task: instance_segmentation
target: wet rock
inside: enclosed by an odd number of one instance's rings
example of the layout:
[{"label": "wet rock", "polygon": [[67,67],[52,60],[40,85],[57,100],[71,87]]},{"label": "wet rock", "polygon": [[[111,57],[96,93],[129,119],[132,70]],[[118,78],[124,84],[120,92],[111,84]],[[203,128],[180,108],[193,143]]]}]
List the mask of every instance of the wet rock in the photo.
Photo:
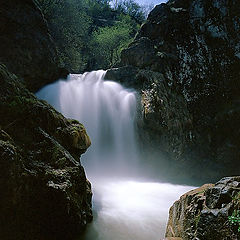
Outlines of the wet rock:
[{"label": "wet rock", "polygon": [[0,64],[0,82],[1,86],[0,93],[0,188],[1,195],[0,204],[0,209],[1,213],[0,220],[1,229],[0,234],[0,239],[30,239],[71,239],[78,233],[84,230],[86,224],[92,220],[91,199],[92,194],[90,183],[87,181],[83,167],[81,165],[79,157],[90,145],[90,140],[83,125],[75,120],[66,119],[59,113],[44,101],[40,101],[32,94],[22,86],[18,78],[14,75],[8,72],[4,66]]},{"label": "wet rock", "polygon": [[182,240],[182,238],[174,237],[168,237],[163,240]]},{"label": "wet rock", "polygon": [[[122,52],[121,65],[119,69],[135,69],[127,78],[126,83],[137,89],[142,103],[142,115],[138,116],[143,120],[140,126],[140,140],[152,155],[153,149],[167,152],[169,161],[181,172],[186,174],[195,181],[198,177],[198,182],[215,181],[223,176],[238,174],[240,169],[238,164],[240,144],[240,133],[237,129],[240,116],[239,111],[239,96],[240,90],[239,79],[240,75],[239,71],[240,65],[239,53],[240,29],[239,23],[240,5],[239,1],[173,0],[156,6],[149,15],[147,21],[141,28],[132,44]],[[205,170],[201,176],[193,170],[200,168]],[[156,155],[155,162],[163,160]],[[125,75],[117,81],[124,82]],[[149,158],[147,154],[144,158]]]},{"label": "wet rock", "polygon": [[227,239],[225,240],[239,239],[240,235],[237,229],[239,226],[230,224],[229,218],[235,210],[239,210],[240,177],[229,177],[222,179],[214,185],[210,184],[206,184],[199,188],[189,192],[181,196],[180,200],[176,201],[170,210],[168,223],[166,233],[166,237],[180,237],[187,240],[194,239],[202,239],[206,240],[219,239]]},{"label": "wet rock", "polygon": [[[138,39],[134,42],[130,44],[127,50],[123,50],[121,58],[125,65],[132,65],[134,66],[143,68],[148,66],[152,64],[156,59],[154,58],[155,54],[154,46],[152,42],[149,38],[143,37],[139,39]],[[127,51],[126,53],[125,55],[125,51]]]},{"label": "wet rock", "polygon": [[139,70],[139,69],[132,66],[125,66],[123,67],[108,69],[104,77],[107,80],[113,80],[119,82],[127,87],[134,87],[136,88],[137,81],[135,76],[136,76]]},{"label": "wet rock", "polygon": [[[91,144],[90,138],[89,137],[86,132],[86,130],[83,125],[78,122],[77,120],[69,119],[68,122],[69,123],[67,127],[64,129],[62,129],[62,144],[63,144],[68,141],[69,147],[67,148],[71,147],[80,151],[80,153],[84,153]],[[57,130],[60,131],[60,129]]]}]

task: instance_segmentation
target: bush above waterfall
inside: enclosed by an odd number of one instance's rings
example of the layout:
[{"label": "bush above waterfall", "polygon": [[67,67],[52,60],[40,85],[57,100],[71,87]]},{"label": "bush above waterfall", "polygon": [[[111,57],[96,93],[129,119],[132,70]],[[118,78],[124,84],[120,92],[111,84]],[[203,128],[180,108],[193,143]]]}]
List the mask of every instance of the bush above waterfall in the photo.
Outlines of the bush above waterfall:
[{"label": "bush above waterfall", "polygon": [[71,72],[79,73],[88,70],[103,68],[108,68],[120,60],[120,51],[127,46],[137,32],[146,15],[145,8],[141,7],[132,0],[118,1],[116,5],[111,4],[111,1],[105,0],[83,0],[79,1],[75,0],[38,0],[40,6],[49,25],[50,31],[57,46],[63,62],[64,66]]},{"label": "bush above waterfall", "polygon": [[105,69],[109,67],[114,66],[120,59],[120,55],[122,50],[128,46],[132,40],[139,26],[134,20],[132,20],[130,16],[124,15],[120,15],[117,19],[116,23],[112,26],[101,27],[93,32],[92,45],[92,54],[95,60],[98,67]]}]

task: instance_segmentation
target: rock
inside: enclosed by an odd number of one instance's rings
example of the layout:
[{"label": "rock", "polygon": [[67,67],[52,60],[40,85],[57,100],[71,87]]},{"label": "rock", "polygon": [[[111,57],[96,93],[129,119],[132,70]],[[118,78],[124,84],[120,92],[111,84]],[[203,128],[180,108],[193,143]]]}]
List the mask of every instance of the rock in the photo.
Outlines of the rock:
[{"label": "rock", "polygon": [[40,10],[35,3],[34,0],[24,1],[10,0],[8,1],[1,1],[0,6],[1,11],[0,12],[0,62],[6,65],[11,73],[12,72],[18,76],[30,90],[35,91],[47,84],[67,75],[67,73],[60,65],[60,60],[57,53],[56,48],[52,40],[47,27],[47,24]]},{"label": "rock", "polygon": [[119,82],[127,87],[134,87],[136,88],[137,81],[135,77],[137,74],[139,70],[139,69],[136,68],[131,66],[126,66],[124,67],[115,68],[109,69],[107,70],[105,76],[104,75],[105,80],[113,80]]},{"label": "rock", "polygon": [[[142,104],[141,109],[143,115],[139,114],[140,125],[140,139],[145,149],[146,155],[142,154],[146,160],[156,147],[159,152],[166,152],[171,165],[177,166],[177,172],[186,173],[180,175],[187,175],[201,183],[206,181],[215,181],[223,176],[238,174],[240,169],[238,162],[240,154],[240,133],[237,129],[240,118],[239,105],[240,86],[239,81],[240,75],[239,71],[240,65],[239,51],[240,31],[239,19],[240,13],[240,1],[172,0],[156,6],[149,15],[147,21],[143,24],[134,41],[122,53],[118,81],[129,84],[138,91],[139,98]],[[135,69],[127,75],[121,75],[122,69]],[[204,168],[204,177],[197,174],[199,167]],[[163,161],[157,153],[154,162]]]},{"label": "rock", "polygon": [[90,140],[83,125],[75,120],[66,119],[59,113],[44,101],[37,100],[35,96],[23,87],[18,78],[14,75],[8,72],[6,68],[0,64],[0,82],[1,86],[0,93],[0,188],[1,195],[0,204],[0,223],[1,227],[0,238],[4,240],[11,239],[15,240],[28,239],[46,240],[61,239],[71,239],[78,233],[84,230],[86,224],[92,220],[91,199],[92,195],[90,182],[86,179],[84,170],[80,163],[79,158],[82,153],[86,151],[90,144]]},{"label": "rock", "polygon": [[68,150],[73,154],[73,152],[78,159],[88,148],[91,144],[91,143],[90,139],[86,132],[86,130],[82,124],[81,124],[76,120],[70,119],[69,118],[64,127],[58,127],[57,132],[57,137],[59,138],[59,142]]},{"label": "rock", "polygon": [[169,237],[167,238],[163,239],[165,240],[182,240],[182,238],[174,237]]},{"label": "rock", "polygon": [[[153,64],[154,61],[156,61],[155,56],[155,51],[154,46],[152,42],[149,38],[143,37],[138,39],[137,40],[129,45],[128,49],[122,51],[122,55],[121,58],[124,63],[124,64],[129,65],[134,65],[132,66],[143,68]],[[127,51],[126,55],[125,52],[125,51]]]},{"label": "rock", "polygon": [[210,184],[206,184],[199,188],[191,191],[183,195],[179,200],[174,203],[169,212],[169,218],[166,233],[166,237],[179,237],[185,240],[196,239],[212,240],[213,239],[221,239],[228,240],[239,239],[240,235],[236,225],[230,225],[229,217],[233,214],[234,210],[239,210],[240,177],[229,177],[222,179],[214,185]]}]

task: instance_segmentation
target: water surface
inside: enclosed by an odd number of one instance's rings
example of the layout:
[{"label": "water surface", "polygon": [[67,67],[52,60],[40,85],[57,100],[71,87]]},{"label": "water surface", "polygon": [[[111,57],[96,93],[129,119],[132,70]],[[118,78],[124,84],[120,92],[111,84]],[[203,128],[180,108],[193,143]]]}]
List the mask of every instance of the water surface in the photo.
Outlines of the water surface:
[{"label": "water surface", "polygon": [[165,232],[168,216],[168,212],[171,205],[184,193],[194,188],[195,187],[187,186],[174,185],[166,183],[148,182],[129,180],[104,179],[106,180],[92,181],[94,193],[94,208],[95,214],[93,223],[88,226],[86,234],[81,240],[157,240],[164,239]]},{"label": "water surface", "polygon": [[137,145],[135,120],[136,110],[136,98],[134,90],[125,88],[118,83],[110,81],[104,81],[105,71],[96,71],[91,73],[79,74],[70,74],[67,81],[59,81],[53,84],[48,85],[37,93],[38,97],[46,100],[62,113],[65,117],[77,119],[84,124],[93,144],[81,158],[82,164],[84,165],[87,175],[93,186],[93,201],[94,219],[93,223],[88,226],[85,235],[80,240],[158,240],[163,239],[167,222],[169,207],[184,193],[193,188],[193,187],[168,184],[169,183],[152,182],[141,175],[145,170],[139,160],[140,152]]}]

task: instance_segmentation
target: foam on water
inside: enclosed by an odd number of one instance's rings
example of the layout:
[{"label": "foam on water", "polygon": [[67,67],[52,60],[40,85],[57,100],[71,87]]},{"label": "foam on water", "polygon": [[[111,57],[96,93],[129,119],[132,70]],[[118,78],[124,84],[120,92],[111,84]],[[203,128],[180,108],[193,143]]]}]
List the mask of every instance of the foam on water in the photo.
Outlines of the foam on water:
[{"label": "foam on water", "polygon": [[42,89],[36,95],[40,98],[45,99],[66,117],[76,119],[84,124],[91,139],[92,145],[89,149],[82,157],[82,162],[86,170],[88,176],[93,185],[94,197],[94,207],[95,215],[93,223],[89,225],[83,240],[158,240],[164,237],[165,230],[169,208],[172,204],[180,195],[193,188],[188,186],[179,186],[165,183],[141,182],[136,180],[137,173],[141,168],[138,160],[139,156],[135,136],[135,126],[136,98],[133,90],[126,89],[116,82],[108,81],[104,81],[105,71],[96,71],[91,73],[79,74],[70,74],[67,81],[61,80]]},{"label": "foam on water", "polygon": [[112,179],[106,179],[97,182],[93,182],[95,193],[98,197],[94,200],[94,206],[96,211],[93,224],[89,225],[86,234],[81,240],[149,240],[159,240],[164,238],[168,215],[169,207],[184,193],[192,189],[194,187],[175,185],[165,183],[143,182],[139,182],[131,180],[126,180],[112,181]]},{"label": "foam on water", "polygon": [[124,89],[120,84],[112,81],[103,81],[105,72],[101,70],[83,74],[70,74],[67,81],[59,81],[53,84],[47,86],[41,90],[36,95],[40,98],[46,100],[67,117],[76,119],[83,123],[92,141],[92,145],[87,152],[82,158],[82,162],[86,167],[88,175],[92,176],[108,174],[117,175],[133,171],[135,165],[138,157],[136,147],[134,124],[134,120],[136,105],[136,100],[134,91],[128,89]]}]

